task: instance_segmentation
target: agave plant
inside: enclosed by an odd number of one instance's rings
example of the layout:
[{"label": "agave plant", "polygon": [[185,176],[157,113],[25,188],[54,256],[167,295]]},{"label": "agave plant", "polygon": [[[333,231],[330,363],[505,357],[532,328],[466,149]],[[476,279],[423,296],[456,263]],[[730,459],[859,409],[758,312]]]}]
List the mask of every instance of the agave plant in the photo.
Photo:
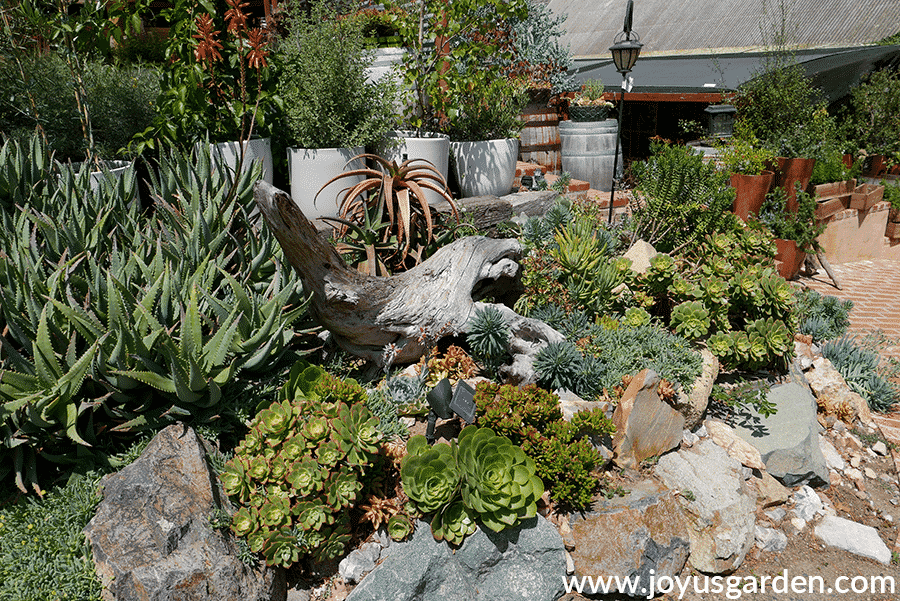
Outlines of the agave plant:
[{"label": "agave plant", "polygon": [[[416,265],[424,259],[423,250],[435,239],[432,212],[424,190],[434,191],[447,201],[455,219],[459,222],[458,209],[447,189],[446,181],[430,162],[419,159],[408,160],[399,165],[374,154],[363,154],[352,158],[347,164],[369,160],[377,164],[377,169],[369,167],[347,171],[328,181],[322,189],[335,181],[363,176],[363,181],[350,187],[343,195],[339,218],[327,218],[341,225],[339,235],[344,237],[351,229],[357,233],[367,254],[372,257],[394,239],[397,243],[391,245],[391,258],[394,265],[404,265],[410,256]],[[366,261],[368,272],[374,276],[376,261],[372,259]],[[371,234],[373,224],[378,224],[379,237],[373,240]],[[370,213],[373,207],[381,207],[381,216]],[[385,215],[387,227],[382,226]]]}]

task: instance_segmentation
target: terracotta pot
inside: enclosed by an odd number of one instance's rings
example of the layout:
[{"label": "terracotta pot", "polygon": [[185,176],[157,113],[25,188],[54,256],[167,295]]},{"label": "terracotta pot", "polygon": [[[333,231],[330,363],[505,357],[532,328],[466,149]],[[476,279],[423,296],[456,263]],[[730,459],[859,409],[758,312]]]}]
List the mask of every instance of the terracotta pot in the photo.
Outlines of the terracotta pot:
[{"label": "terracotta pot", "polygon": [[778,272],[781,276],[788,280],[795,279],[799,273],[801,267],[806,256],[806,253],[798,249],[797,244],[793,240],[775,239],[777,250],[775,258]]},{"label": "terracotta pot", "polygon": [[810,181],[815,163],[815,158],[792,158],[778,157],[778,166],[775,176],[775,187],[781,187],[785,190],[787,198],[787,204],[786,209],[790,212],[796,213],[798,207],[796,199],[795,183],[799,182],[801,190],[806,190]]},{"label": "terracotta pot", "polygon": [[771,171],[764,171],[759,175],[732,174],[730,180],[731,186],[735,188],[736,192],[733,208],[733,212],[744,221],[748,220],[750,214],[758,215],[766,196],[772,185],[775,173]]},{"label": "terracotta pot", "polygon": [[888,171],[888,174],[892,175],[896,175],[900,174],[900,165],[892,165]]},{"label": "terracotta pot", "polygon": [[844,165],[847,169],[851,169],[853,167],[854,159],[852,154],[847,153],[842,155],[842,161]]},{"label": "terracotta pot", "polygon": [[876,177],[884,173],[884,156],[879,154],[874,154],[868,156],[865,160],[863,170],[863,175],[871,177]]},{"label": "terracotta pot", "polygon": [[885,236],[891,239],[895,239],[900,238],[900,222],[889,221],[886,225]]}]

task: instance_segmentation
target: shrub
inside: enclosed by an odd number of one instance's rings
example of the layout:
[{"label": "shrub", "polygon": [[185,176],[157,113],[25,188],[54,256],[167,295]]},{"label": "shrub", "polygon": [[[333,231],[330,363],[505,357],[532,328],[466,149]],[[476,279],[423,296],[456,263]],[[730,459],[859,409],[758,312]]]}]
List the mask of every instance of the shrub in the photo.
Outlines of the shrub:
[{"label": "shrub", "polygon": [[702,156],[683,146],[654,142],[651,149],[652,155],[647,161],[635,164],[633,170],[640,196],[633,209],[632,227],[634,235],[652,244],[658,251],[675,253],[686,250],[707,236],[721,229],[723,224],[729,217],[734,200],[734,191],[729,182],[729,174],[716,168],[714,164],[704,162]]},{"label": "shrub", "polygon": [[250,424],[249,431],[220,475],[225,492],[242,505],[233,517],[231,527],[233,534],[245,538],[252,552],[263,552],[267,565],[288,567],[309,553],[318,562],[341,556],[350,537],[349,510],[361,496],[365,474],[375,465],[380,436],[376,420],[364,405],[365,392],[354,380],[341,380],[301,361],[295,365],[280,395],[284,399],[259,412]]}]

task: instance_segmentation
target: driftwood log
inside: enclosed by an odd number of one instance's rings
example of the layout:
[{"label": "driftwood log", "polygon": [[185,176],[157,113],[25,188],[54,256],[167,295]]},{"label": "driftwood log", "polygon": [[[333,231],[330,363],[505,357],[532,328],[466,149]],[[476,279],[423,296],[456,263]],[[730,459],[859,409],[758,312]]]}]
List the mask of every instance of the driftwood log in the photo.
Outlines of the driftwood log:
[{"label": "driftwood log", "polygon": [[289,263],[297,270],[306,292],[311,293],[310,310],[314,318],[331,333],[339,346],[351,353],[381,363],[386,346],[393,345],[398,349],[393,360],[398,363],[414,362],[426,352],[425,338],[463,332],[474,310],[476,301],[491,296],[503,296],[514,280],[519,268],[517,260],[522,254],[522,246],[514,239],[494,239],[478,236],[462,238],[443,248],[412,270],[389,277],[369,276],[347,267],[333,246],[326,241],[287,194],[260,180],[254,190],[256,202],[266,222],[278,240]]}]

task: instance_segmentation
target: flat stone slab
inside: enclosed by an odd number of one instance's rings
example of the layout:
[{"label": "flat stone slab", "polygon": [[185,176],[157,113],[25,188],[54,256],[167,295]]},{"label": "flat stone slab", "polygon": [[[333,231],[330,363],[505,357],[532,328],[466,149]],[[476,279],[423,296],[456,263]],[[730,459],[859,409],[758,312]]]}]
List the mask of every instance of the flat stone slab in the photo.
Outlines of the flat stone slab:
[{"label": "flat stone slab", "polygon": [[768,472],[788,486],[807,484],[814,486],[827,486],[829,482],[828,468],[819,443],[820,426],[816,418],[816,402],[808,388],[795,381],[771,387],[767,398],[778,409],[775,415],[763,417],[751,407],[745,407],[736,411],[731,425],[738,436],[753,445],[759,452]]},{"label": "flat stone slab", "polygon": [[889,564],[891,560],[891,553],[874,528],[839,517],[826,515],[814,529],[814,534],[827,545],[845,550],[861,556],[873,559],[885,565]]},{"label": "flat stone slab", "polygon": [[536,516],[522,526],[495,533],[480,527],[456,549],[441,541],[434,541],[429,523],[418,521],[412,539],[406,542],[392,544],[382,556],[385,560],[359,582],[346,601],[554,601],[563,594],[563,579],[566,573],[565,549],[559,531],[543,517]]}]

